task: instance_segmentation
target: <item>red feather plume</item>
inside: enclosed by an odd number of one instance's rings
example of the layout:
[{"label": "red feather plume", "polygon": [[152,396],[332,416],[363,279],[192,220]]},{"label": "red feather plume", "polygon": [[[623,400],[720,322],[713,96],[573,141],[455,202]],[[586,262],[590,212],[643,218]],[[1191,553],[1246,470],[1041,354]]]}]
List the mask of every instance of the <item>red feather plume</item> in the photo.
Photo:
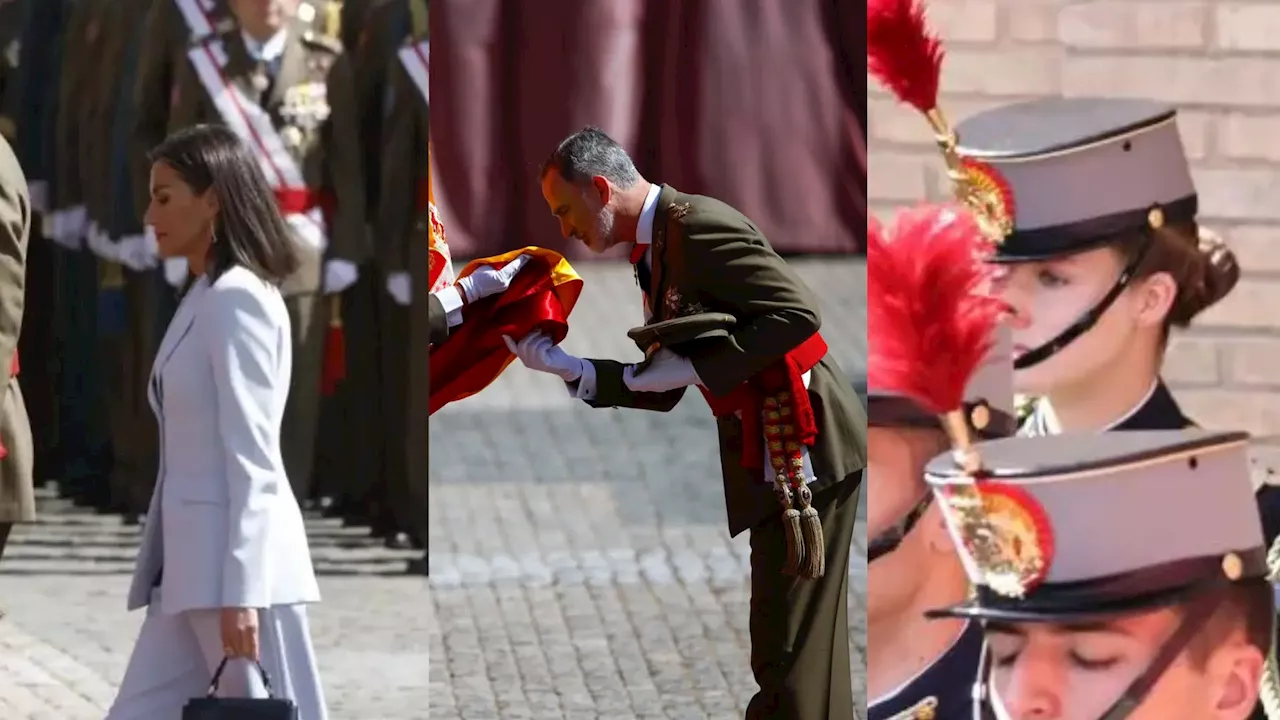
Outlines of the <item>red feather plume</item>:
[{"label": "red feather plume", "polygon": [[940,38],[928,28],[923,0],[867,0],[867,71],[900,100],[925,113],[937,107],[942,63],[944,53]]},{"label": "red feather plume", "polygon": [[936,415],[962,408],[966,385],[992,347],[995,329],[1006,306],[985,293],[991,277],[989,267],[983,260],[990,249],[971,213],[954,205],[927,205],[901,212],[887,231],[872,220],[867,245],[868,320],[867,327],[869,346],[868,383],[872,389],[904,395]]}]

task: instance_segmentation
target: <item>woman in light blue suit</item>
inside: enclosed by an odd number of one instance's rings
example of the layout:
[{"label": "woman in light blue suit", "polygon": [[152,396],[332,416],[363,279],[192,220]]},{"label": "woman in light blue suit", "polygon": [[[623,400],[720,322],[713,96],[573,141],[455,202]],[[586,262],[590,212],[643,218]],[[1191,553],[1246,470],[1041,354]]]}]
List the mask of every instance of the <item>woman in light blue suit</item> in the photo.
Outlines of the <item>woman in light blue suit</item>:
[{"label": "woman in light blue suit", "polygon": [[154,363],[149,392],[161,433],[160,470],[128,599],[129,610],[146,607],[148,612],[108,720],[178,720],[188,699],[205,694],[217,665],[230,656],[218,690],[226,697],[265,697],[268,693],[253,661],[261,661],[276,696],[294,699],[302,720],[325,720],[326,712],[308,626],[306,604],[320,601],[301,512],[292,492],[281,458],[280,436],[292,366],[290,320],[277,284],[299,267],[291,235],[254,154],[229,129],[199,125],[173,135],[152,153],[151,198],[145,221],[154,228],[161,257],[186,259],[195,279],[171,321]]}]

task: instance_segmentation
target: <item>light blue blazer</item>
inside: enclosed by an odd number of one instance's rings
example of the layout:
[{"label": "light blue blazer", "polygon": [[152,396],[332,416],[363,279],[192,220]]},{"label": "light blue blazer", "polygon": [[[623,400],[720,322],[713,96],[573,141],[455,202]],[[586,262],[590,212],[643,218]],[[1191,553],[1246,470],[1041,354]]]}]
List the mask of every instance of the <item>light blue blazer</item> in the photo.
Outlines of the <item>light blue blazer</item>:
[{"label": "light blue blazer", "polygon": [[240,266],[224,272],[212,286],[202,277],[184,297],[161,342],[152,370],[148,396],[161,432],[159,472],[128,597],[129,610],[146,606],[162,569],[161,613],[172,614],[186,610],[228,607],[258,607],[318,602],[320,598],[301,511],[292,492],[281,455],[280,432],[291,379],[292,349],[290,320],[280,291]]}]

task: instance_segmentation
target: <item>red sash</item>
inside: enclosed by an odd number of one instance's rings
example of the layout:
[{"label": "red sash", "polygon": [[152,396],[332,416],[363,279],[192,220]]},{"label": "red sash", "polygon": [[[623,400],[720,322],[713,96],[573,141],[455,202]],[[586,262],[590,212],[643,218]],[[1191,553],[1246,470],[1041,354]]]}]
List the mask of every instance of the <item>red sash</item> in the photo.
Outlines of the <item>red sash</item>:
[{"label": "red sash", "polygon": [[[781,393],[787,393],[781,404],[794,419],[797,439],[806,446],[813,446],[817,436],[816,420],[802,376],[818,364],[828,351],[828,347],[819,333],[815,333],[785,356],[740,385],[727,395],[714,397],[705,387],[699,387],[717,419],[740,413],[742,425],[742,467],[750,469],[760,468],[763,457],[762,441],[764,434],[761,418],[768,398],[778,398]],[[783,448],[770,449],[779,453]]]},{"label": "red sash", "polygon": [[274,191],[279,210],[285,215],[306,213],[314,209],[319,208],[329,211],[332,204],[330,194],[305,188],[281,188]]}]

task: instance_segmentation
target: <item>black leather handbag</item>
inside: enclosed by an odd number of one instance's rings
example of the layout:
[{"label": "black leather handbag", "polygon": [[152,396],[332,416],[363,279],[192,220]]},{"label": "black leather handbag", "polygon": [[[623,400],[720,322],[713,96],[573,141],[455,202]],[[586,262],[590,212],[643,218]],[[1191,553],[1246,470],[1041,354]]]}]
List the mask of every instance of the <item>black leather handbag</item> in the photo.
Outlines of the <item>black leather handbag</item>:
[{"label": "black leather handbag", "polygon": [[[183,710],[182,720],[299,720],[299,712],[297,707],[291,700],[273,697],[262,699],[234,698],[219,698],[215,696],[222,675],[229,660],[224,657],[214,674],[206,697],[190,699]],[[256,664],[269,695],[273,695],[267,672],[260,663]]]}]

